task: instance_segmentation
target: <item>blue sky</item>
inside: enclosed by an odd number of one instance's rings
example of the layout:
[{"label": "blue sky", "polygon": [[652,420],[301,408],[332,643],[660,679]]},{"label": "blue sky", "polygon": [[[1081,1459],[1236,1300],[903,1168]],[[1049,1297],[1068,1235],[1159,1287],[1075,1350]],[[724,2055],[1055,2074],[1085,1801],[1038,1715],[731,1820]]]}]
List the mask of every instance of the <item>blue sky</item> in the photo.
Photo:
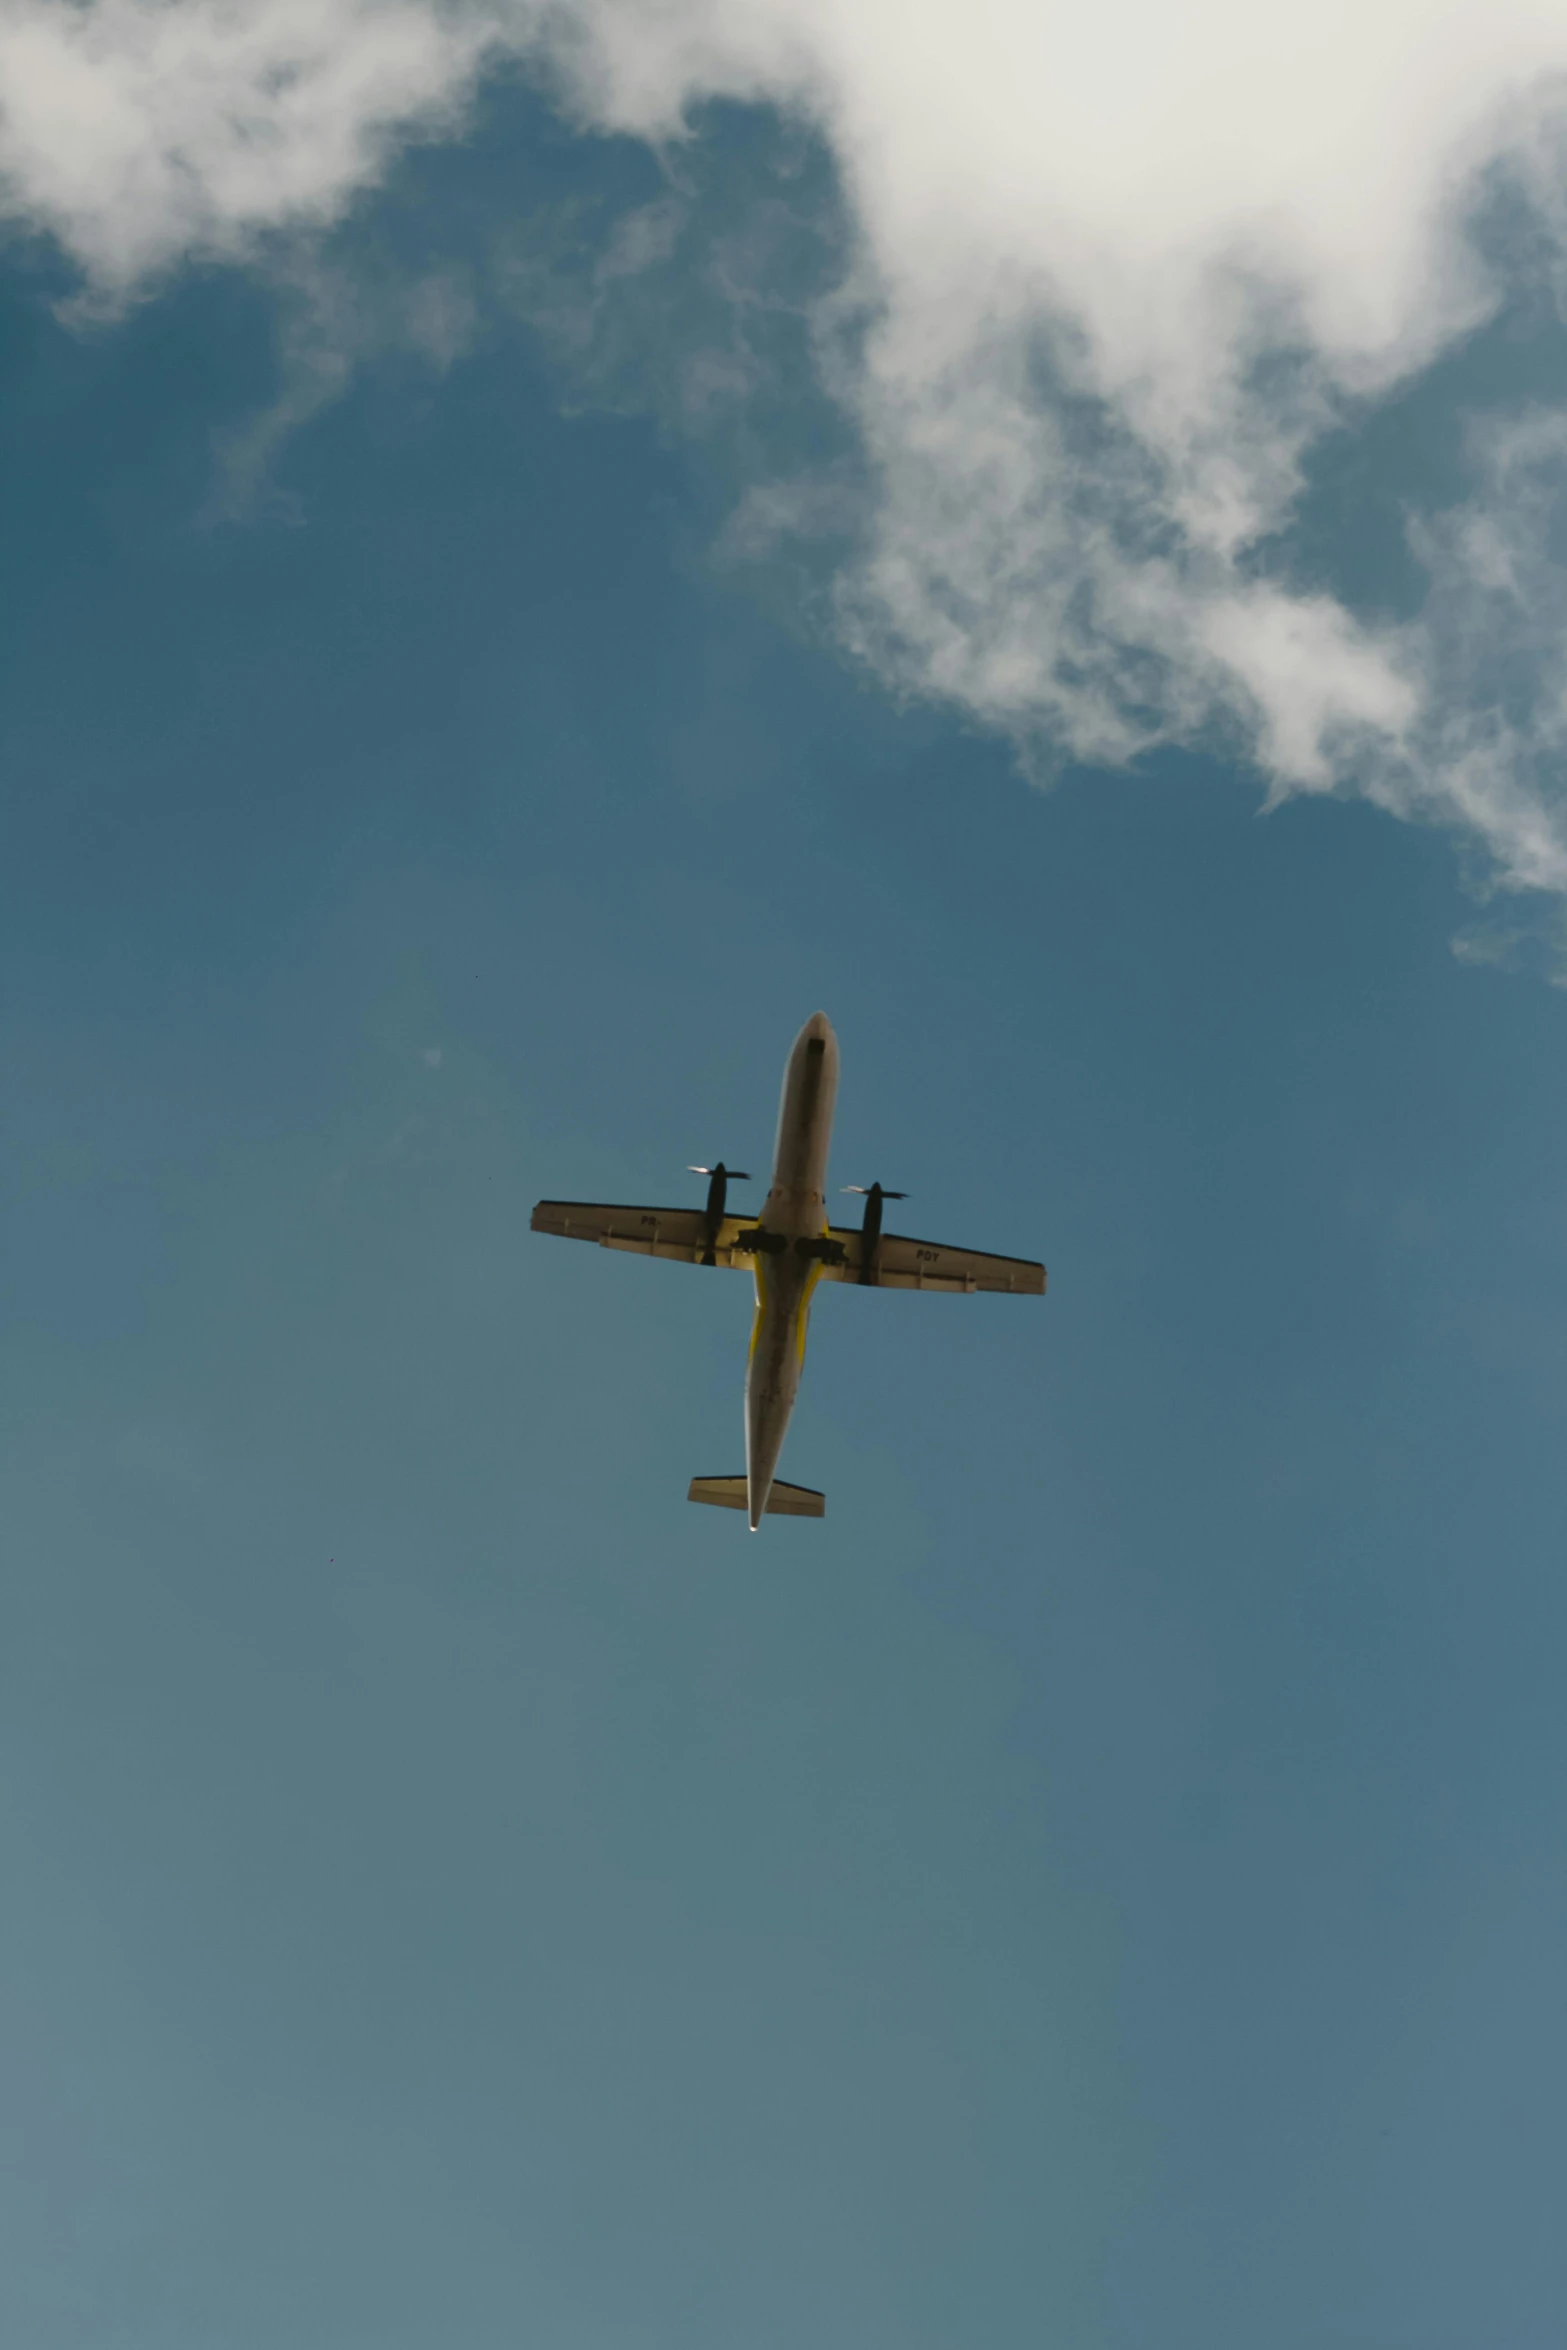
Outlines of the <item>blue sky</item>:
[{"label": "blue sky", "polygon": [[[1277,688],[1223,686],[1167,618],[1137,643],[1106,617],[1153,555],[1120,512],[1114,575],[1031,475],[1036,536],[947,545],[941,582],[894,609],[878,561],[950,509],[823,354],[854,221],[832,152],[763,111],[719,111],[674,158],[560,117],[505,78],[437,141],[382,156],[329,227],[261,249],[153,221],[129,302],[60,311],[108,250],[24,196],[0,294],[4,544],[5,1559],[0,1829],[6,1884],[0,2335],[45,2350],[733,2349],[1050,2344],[1081,2350],[1555,2350],[1567,2325],[1562,1656],[1567,1210],[1557,896],[1494,884],[1548,873],[1553,604],[1507,674],[1459,572],[1542,580],[1564,342],[1516,220],[1491,311],[1323,426],[1237,590],[1193,514],[1209,458],[1121,391],[1093,419],[1045,365],[1034,397],[1106,495],[1131,433],[1185,474],[1186,598],[1231,624],[1281,581],[1305,613]],[[906,1228],[1048,1260],[1046,1305],[824,1292],[783,1473],[828,1492],[824,1524],[743,1526],[684,1502],[688,1477],[740,1467],[747,1286],[530,1237],[536,1196],[698,1200],[689,1159],[765,1167],[789,1040],[819,1004],[844,1054],[833,1177],[907,1189]],[[1114,664],[1136,669],[1151,749],[1085,757]],[[1045,577],[1071,547],[1093,622],[1067,699]],[[1364,681],[1435,663],[1396,778]],[[1504,705],[1518,728],[1475,816],[1473,746]],[[1046,650],[1023,688],[999,685],[1015,599]],[[1290,777],[1308,704],[1340,769]],[[803,544],[757,525],[782,482]],[[1252,425],[1298,393],[1248,389]]]}]

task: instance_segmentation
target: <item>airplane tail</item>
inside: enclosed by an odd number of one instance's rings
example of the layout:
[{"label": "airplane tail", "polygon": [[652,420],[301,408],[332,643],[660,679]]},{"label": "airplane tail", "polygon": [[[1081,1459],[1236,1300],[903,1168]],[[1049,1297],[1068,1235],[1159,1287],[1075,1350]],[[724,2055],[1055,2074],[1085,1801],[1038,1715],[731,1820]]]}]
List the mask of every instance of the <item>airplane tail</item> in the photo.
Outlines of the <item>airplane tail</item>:
[{"label": "airplane tail", "polygon": [[[689,1501],[742,1510],[748,1507],[748,1479],[742,1475],[692,1478],[688,1492]],[[774,1480],[766,1504],[766,1513],[822,1518],[825,1511],[825,1496],[820,1492]]]}]

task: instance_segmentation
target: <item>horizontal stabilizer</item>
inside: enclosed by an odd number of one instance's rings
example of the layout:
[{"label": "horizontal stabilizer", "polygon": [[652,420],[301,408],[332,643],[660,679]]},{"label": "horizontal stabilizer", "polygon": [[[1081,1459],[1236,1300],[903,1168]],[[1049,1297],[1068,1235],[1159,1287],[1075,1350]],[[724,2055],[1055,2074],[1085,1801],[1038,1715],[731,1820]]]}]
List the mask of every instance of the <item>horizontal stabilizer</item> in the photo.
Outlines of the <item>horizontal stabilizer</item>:
[{"label": "horizontal stabilizer", "polygon": [[[748,1507],[748,1484],[744,1474],[732,1476],[692,1478],[687,1495],[690,1501],[743,1510]],[[823,1493],[774,1480],[766,1506],[767,1514],[781,1514],[820,1518],[825,1514],[825,1499]]]}]

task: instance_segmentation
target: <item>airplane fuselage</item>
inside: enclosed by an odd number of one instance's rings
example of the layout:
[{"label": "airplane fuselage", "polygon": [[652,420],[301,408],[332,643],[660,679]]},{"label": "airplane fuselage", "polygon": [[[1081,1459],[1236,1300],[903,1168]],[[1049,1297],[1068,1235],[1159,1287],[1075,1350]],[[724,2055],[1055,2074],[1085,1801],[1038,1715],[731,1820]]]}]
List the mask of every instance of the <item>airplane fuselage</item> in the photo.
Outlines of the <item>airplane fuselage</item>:
[{"label": "airplane fuselage", "polygon": [[826,1169],[839,1072],[838,1044],[826,1015],[818,1012],[806,1023],[792,1049],[785,1073],[771,1185],[761,1215],[755,1263],[756,1301],[746,1385],[747,1497],[750,1526],[756,1531],[764,1512],[800,1382],[811,1302],[830,1243],[826,1196]]}]

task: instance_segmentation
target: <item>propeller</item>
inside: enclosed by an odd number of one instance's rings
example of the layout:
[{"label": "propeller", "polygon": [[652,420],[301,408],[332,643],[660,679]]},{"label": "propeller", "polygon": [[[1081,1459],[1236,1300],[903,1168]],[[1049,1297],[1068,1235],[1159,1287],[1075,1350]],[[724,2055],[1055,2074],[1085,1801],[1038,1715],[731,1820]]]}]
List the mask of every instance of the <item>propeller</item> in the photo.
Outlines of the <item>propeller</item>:
[{"label": "propeller", "polygon": [[888,1199],[903,1199],[909,1195],[901,1191],[888,1189],[877,1182],[869,1187],[851,1185],[843,1187],[843,1191],[864,1197],[866,1202],[861,1234],[860,1262],[858,1280],[861,1285],[876,1285],[883,1202]]},{"label": "propeller", "polygon": [[729,1169],[721,1159],[714,1166],[690,1165],[687,1170],[710,1178],[705,1213],[705,1247],[701,1262],[706,1265],[716,1265],[716,1242],[725,1215],[727,1186],[730,1181],[750,1181],[750,1176],[745,1171]]}]

